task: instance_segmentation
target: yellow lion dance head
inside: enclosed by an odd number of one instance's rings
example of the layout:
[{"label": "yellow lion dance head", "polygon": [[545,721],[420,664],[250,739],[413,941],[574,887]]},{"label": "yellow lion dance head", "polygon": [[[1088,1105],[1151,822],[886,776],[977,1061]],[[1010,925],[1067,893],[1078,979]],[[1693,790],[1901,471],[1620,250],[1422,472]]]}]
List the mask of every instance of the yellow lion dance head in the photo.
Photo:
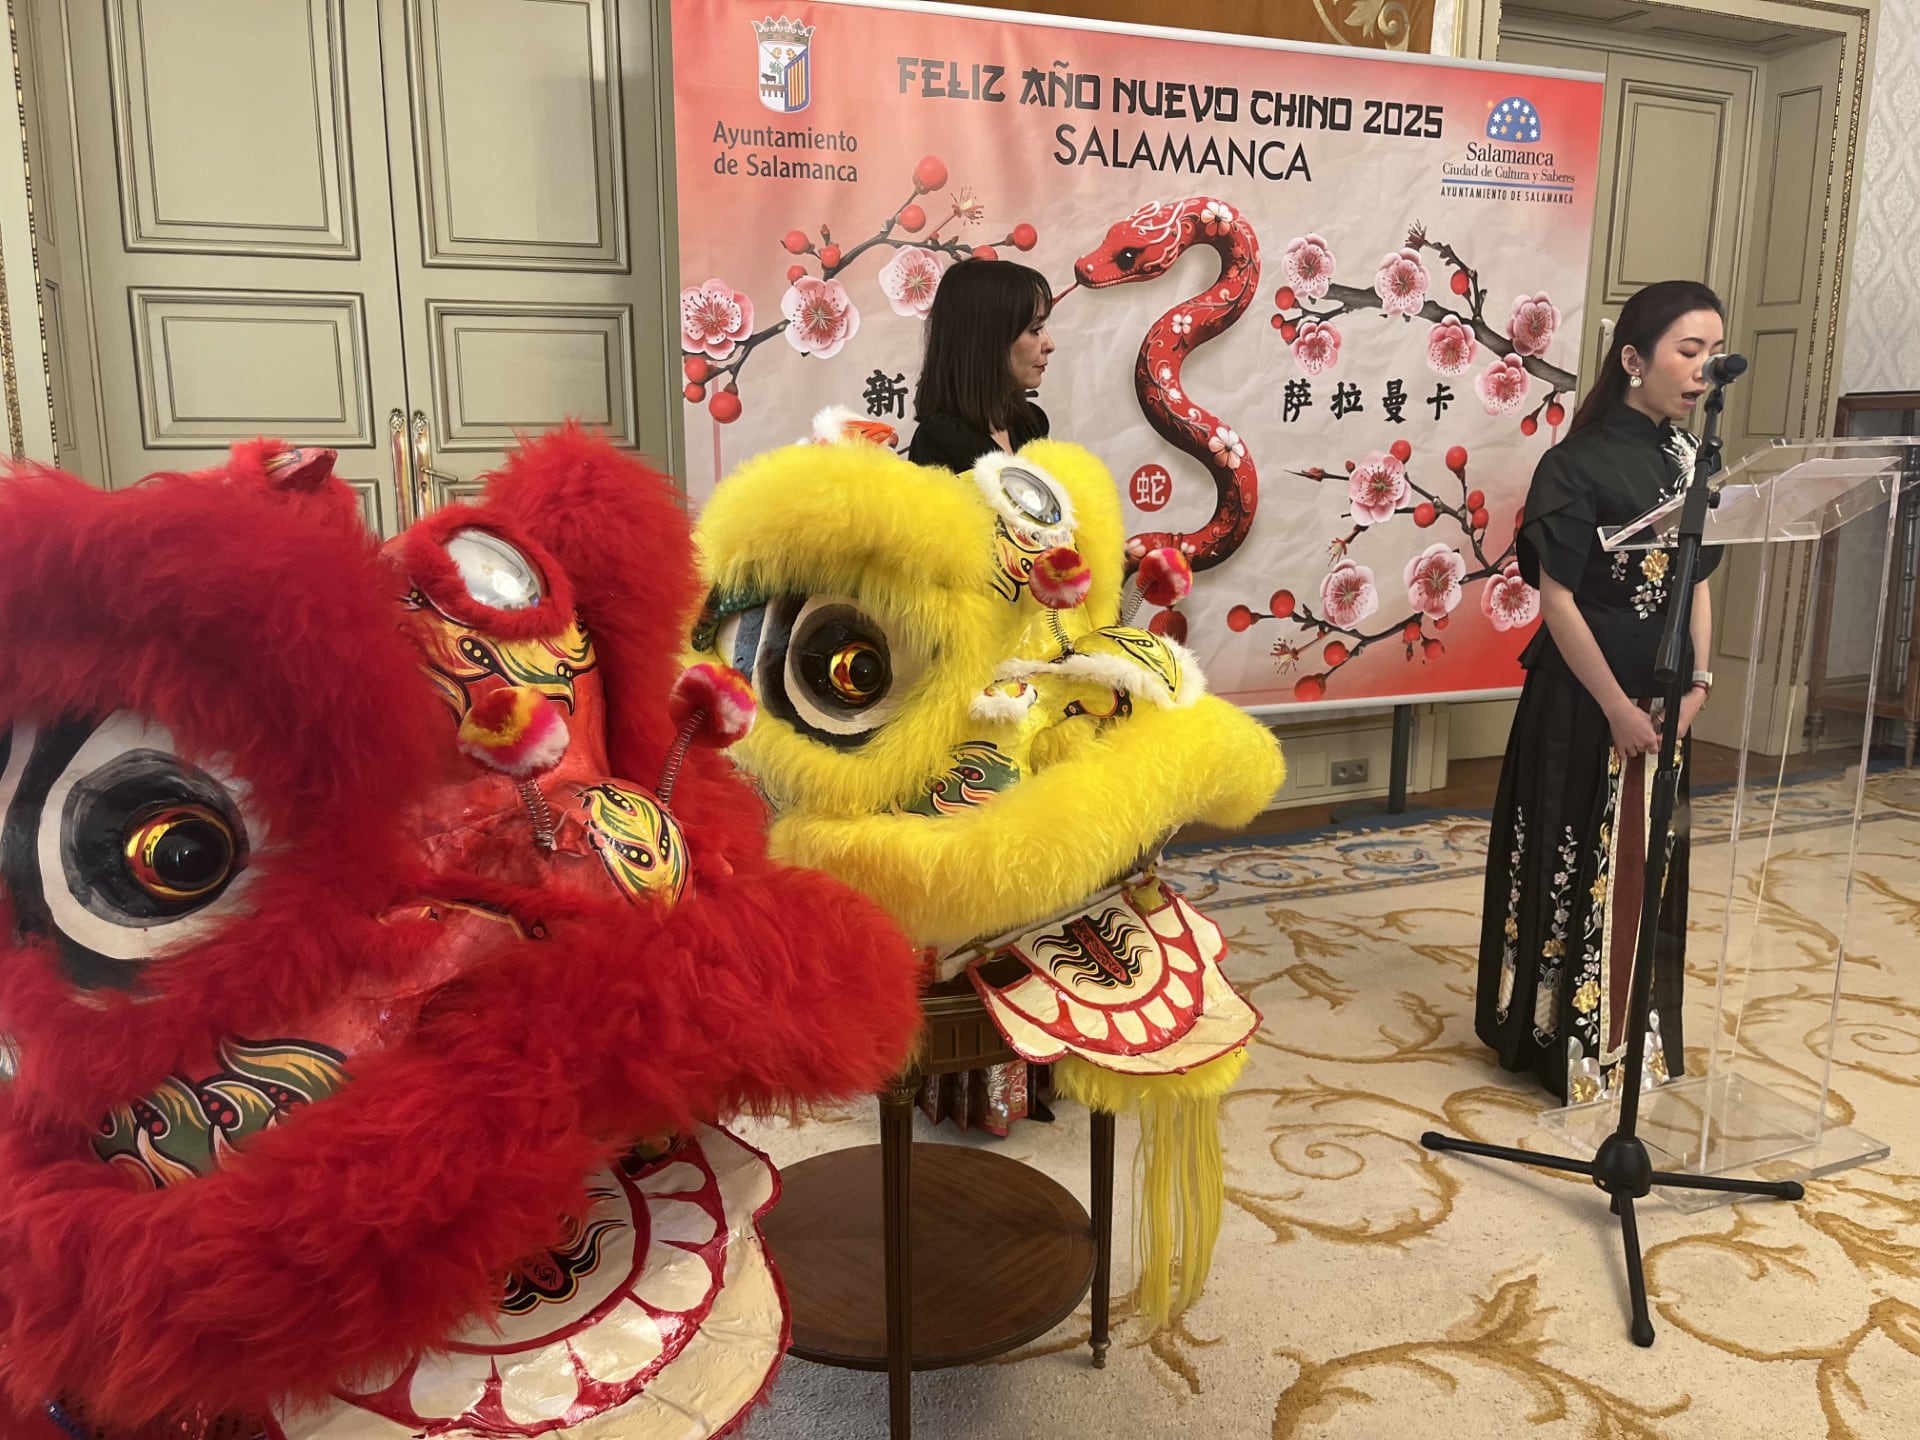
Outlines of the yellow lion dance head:
[{"label": "yellow lion dance head", "polygon": [[[1279,746],[1265,726],[1207,693],[1192,656],[1167,638],[1123,623],[1142,578],[1126,575],[1119,501],[1111,475],[1086,449],[1048,440],[982,458],[967,476],[915,466],[830,412],[816,423],[816,439],[752,459],[718,487],[696,530],[710,588],[692,648],[747,675],[760,703],[758,723],[730,753],[757,781],[774,809],[770,847],[779,858],[832,874],[875,898],[935,960],[939,981],[966,969],[1011,1048],[1029,1060],[1054,1062],[1058,1089],[1102,1111],[1139,1110],[1142,1123],[1139,1307],[1158,1324],[1203,1287],[1224,1199],[1216,1104],[1240,1072],[1257,1014],[1220,973],[1221,931],[1151,875],[1165,840],[1190,821],[1237,829],[1259,813],[1285,778]],[[1156,551],[1157,584],[1191,582],[1184,558]],[[985,967],[1013,958],[1026,979],[1003,991]],[[1098,985],[1074,993],[1073,972]]]},{"label": "yellow lion dance head", "polygon": [[1126,581],[1119,500],[1110,472],[1084,448],[1043,439],[1012,455],[985,456],[969,476],[920,467],[823,416],[821,438],[751,459],[716,489],[696,533],[711,587],[692,648],[748,675],[762,707],[758,724],[732,752],[773,805],[772,848],[783,859],[834,874],[880,901],[919,943],[946,954],[1070,909],[1129,874],[1184,823],[1242,827],[1266,806],[1285,776],[1278,744],[1267,728],[1209,694],[1190,654],[1166,638],[1120,624]]}]

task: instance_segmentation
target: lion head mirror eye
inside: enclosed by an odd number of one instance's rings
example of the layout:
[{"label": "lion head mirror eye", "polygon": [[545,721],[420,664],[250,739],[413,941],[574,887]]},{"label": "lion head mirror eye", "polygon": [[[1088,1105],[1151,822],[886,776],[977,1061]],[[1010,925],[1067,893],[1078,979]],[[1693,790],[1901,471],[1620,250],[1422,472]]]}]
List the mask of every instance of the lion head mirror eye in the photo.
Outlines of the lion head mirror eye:
[{"label": "lion head mirror eye", "polygon": [[1001,468],[998,477],[1002,492],[1017,512],[1036,525],[1051,527],[1059,524],[1063,517],[1063,510],[1059,497],[1049,483],[1031,470],[1014,466]]},{"label": "lion head mirror eye", "polygon": [[542,581],[534,566],[516,547],[486,530],[469,529],[456,532],[446,543],[446,552],[456,567],[469,596],[478,603],[494,609],[512,611],[537,607],[544,597]]},{"label": "lion head mirror eye", "polygon": [[1070,492],[1044,468],[1022,455],[995,453],[979,457],[972,474],[978,490],[1009,533],[1042,546],[1071,544],[1076,524]]}]

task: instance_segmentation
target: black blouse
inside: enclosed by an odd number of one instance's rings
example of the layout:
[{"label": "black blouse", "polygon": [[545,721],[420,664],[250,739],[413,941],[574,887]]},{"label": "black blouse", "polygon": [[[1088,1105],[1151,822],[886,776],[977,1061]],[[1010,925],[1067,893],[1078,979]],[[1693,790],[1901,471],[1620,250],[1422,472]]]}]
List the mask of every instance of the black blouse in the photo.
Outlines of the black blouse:
[{"label": "black blouse", "polygon": [[[1652,671],[1664,622],[1673,549],[1608,553],[1601,548],[1596,528],[1625,524],[1678,492],[1691,477],[1676,454],[1672,428],[1622,402],[1592,424],[1547,451],[1534,472],[1517,549],[1522,577],[1537,589],[1543,571],[1571,591],[1623,691],[1637,700],[1661,693]],[[1572,679],[1572,673],[1543,623],[1521,657],[1524,666],[1553,668]],[[1702,549],[1696,579],[1706,579],[1720,562],[1719,548]],[[1681,661],[1683,676],[1693,669],[1690,639]]]},{"label": "black blouse", "polygon": [[[921,419],[909,444],[907,457],[916,464],[944,468],[960,474],[969,471],[980,456],[998,451],[1000,447],[986,431],[956,416],[935,413]],[[1010,449],[1016,451],[1033,440],[1049,435],[1049,423],[1044,410],[1030,402],[1026,405],[1027,417],[1017,416],[1007,426]]]}]

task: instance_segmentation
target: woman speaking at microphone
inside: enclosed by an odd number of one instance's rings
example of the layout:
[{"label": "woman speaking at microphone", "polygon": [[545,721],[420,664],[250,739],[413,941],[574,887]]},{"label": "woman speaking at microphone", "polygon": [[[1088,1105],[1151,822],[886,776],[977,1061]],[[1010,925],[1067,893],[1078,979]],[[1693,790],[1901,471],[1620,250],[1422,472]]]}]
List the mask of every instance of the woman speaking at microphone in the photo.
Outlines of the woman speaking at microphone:
[{"label": "woman speaking at microphone", "polygon": [[[1522,576],[1540,591],[1543,623],[1522,657],[1526,679],[1506,751],[1490,839],[1476,999],[1476,1031],[1509,1070],[1531,1070],[1548,1090],[1574,1104],[1599,1098],[1620,1084],[1647,850],[1663,843],[1646,832],[1659,740],[1655,659],[1668,607],[1672,549],[1605,552],[1596,529],[1625,524],[1676,493],[1692,478],[1694,445],[1684,426],[1709,388],[1702,368],[1724,345],[1723,305],[1710,288],[1691,281],[1662,281],[1633,294],[1622,309],[1600,376],[1570,421],[1566,437],[1539,460],[1526,501],[1517,547]],[[1689,844],[1682,834],[1672,853],[1660,909],[1646,1060],[1648,1079],[1655,1083],[1683,1071],[1682,1014]],[[1719,562],[1718,550],[1702,550],[1681,674],[1691,678],[1680,704],[1681,806],[1688,793],[1684,738],[1710,694],[1711,614],[1705,580]]]}]

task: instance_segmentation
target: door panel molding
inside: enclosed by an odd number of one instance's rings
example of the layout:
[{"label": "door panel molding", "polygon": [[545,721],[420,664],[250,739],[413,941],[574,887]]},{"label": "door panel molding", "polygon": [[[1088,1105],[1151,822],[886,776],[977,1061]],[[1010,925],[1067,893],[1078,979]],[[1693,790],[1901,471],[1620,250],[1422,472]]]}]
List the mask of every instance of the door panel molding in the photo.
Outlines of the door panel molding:
[{"label": "door panel molding", "polygon": [[423,265],[625,273],[630,267],[627,218],[628,175],[622,121],[620,46],[615,10],[606,0],[407,0]]},{"label": "door panel molding", "polygon": [[1798,329],[1756,330],[1747,345],[1753,363],[1748,397],[1747,430],[1753,436],[1788,437],[1795,365],[1800,353]]},{"label": "door panel molding", "polygon": [[388,534],[398,527],[384,521],[385,502],[382,497],[381,482],[377,480],[357,479],[339,475],[336,470],[336,475],[355,495],[363,522],[373,534]]},{"label": "door panel molding", "polygon": [[[125,247],[132,252],[259,253],[350,259],[358,255],[344,76],[342,20],[337,0],[306,0],[296,8],[250,0],[202,0],[190,10],[158,0],[168,13],[149,16],[147,0],[107,0],[108,55]],[[234,65],[236,49],[246,54],[247,65]]]},{"label": "door panel molding", "polygon": [[365,362],[366,331],[364,298],[356,293],[129,288],[135,346],[134,359],[144,442],[148,449],[205,449],[270,433],[340,446],[368,447],[373,444],[372,401]]},{"label": "door panel molding", "polygon": [[1804,87],[1776,96],[1773,108],[1773,145],[1765,204],[1761,212],[1761,251],[1758,305],[1800,305],[1806,297],[1808,235],[1813,217],[1818,130],[1823,92],[1820,87]]},{"label": "door panel molding", "polygon": [[[1611,231],[1606,249],[1607,268],[1604,299],[1618,305],[1648,283],[1690,270],[1711,275],[1724,238],[1725,218],[1721,201],[1726,196],[1731,126],[1739,122],[1731,111],[1743,97],[1702,90],[1683,90],[1628,79],[1622,86],[1614,154],[1622,160],[1616,168]],[[1681,178],[1686,198],[1699,197],[1706,201],[1705,213],[1687,217],[1685,206],[1675,207],[1669,194],[1640,194],[1646,178],[1636,162],[1650,153],[1656,160],[1663,189],[1675,179],[1676,154],[1692,155],[1700,167],[1698,173]],[[1697,235],[1689,234],[1684,249],[1690,265],[1675,263],[1684,248],[1673,238],[1675,215],[1704,222]],[[1655,141],[1641,135],[1643,123],[1661,136]],[[1690,146],[1681,132],[1694,132]]]},{"label": "door panel molding", "polygon": [[[105,450],[96,473],[110,485],[128,485],[155,471],[222,465],[231,444],[263,434],[341,451],[340,474],[357,486],[379,476],[377,416],[404,402],[406,381],[386,167],[388,139],[376,0],[38,0],[61,15],[75,170],[90,185],[76,222],[86,241],[86,278]],[[217,131],[212,160],[191,142]],[[286,172],[262,190],[259,175],[276,164]],[[69,309],[81,298],[69,284]]]},{"label": "door panel molding", "polygon": [[435,449],[453,452],[495,451],[520,431],[540,431],[571,417],[604,430],[614,444],[632,448],[636,442],[632,306],[623,304],[546,305],[538,303],[431,301],[428,305],[436,426]]}]

